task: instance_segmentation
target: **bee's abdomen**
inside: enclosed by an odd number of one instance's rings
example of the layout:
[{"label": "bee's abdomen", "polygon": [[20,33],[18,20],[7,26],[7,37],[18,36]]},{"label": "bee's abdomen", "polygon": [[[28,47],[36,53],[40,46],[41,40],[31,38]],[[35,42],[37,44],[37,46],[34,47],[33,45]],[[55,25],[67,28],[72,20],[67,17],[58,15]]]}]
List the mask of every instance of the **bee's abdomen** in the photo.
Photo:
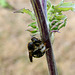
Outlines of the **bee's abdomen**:
[{"label": "bee's abdomen", "polygon": [[44,54],[45,53],[43,53],[39,50],[37,50],[33,52],[32,55],[33,57],[38,58],[42,57]]}]

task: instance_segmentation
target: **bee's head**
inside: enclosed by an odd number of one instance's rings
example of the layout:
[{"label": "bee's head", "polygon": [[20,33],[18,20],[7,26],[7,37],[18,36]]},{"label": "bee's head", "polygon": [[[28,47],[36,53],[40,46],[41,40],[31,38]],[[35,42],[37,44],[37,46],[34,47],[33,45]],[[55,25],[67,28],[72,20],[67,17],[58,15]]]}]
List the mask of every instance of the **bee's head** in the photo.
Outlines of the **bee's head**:
[{"label": "bee's head", "polygon": [[29,42],[28,45],[28,50],[34,50],[34,46],[33,42]]},{"label": "bee's head", "polygon": [[37,37],[32,37],[31,39],[33,43],[37,46],[39,46],[40,45],[42,41],[36,38]]}]

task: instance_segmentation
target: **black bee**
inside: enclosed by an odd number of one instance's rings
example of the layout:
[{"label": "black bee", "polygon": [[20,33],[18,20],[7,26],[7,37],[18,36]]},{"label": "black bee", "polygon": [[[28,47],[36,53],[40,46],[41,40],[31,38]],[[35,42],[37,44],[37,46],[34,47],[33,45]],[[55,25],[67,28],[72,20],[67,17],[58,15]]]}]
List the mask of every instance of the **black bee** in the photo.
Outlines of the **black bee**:
[{"label": "black bee", "polygon": [[38,58],[42,57],[45,53],[46,49],[45,45],[42,41],[35,37],[33,37],[32,36],[31,41],[33,41],[28,43],[29,56],[29,58],[32,63],[33,59],[31,58],[35,57],[33,58]]}]

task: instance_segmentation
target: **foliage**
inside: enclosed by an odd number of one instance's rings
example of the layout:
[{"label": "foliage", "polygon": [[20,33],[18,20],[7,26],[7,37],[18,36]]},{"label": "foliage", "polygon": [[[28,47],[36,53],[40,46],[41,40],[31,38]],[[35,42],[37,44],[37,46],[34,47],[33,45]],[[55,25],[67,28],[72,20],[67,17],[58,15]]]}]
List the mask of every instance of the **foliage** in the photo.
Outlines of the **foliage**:
[{"label": "foliage", "polygon": [[4,7],[2,8],[14,9],[6,0],[0,0],[0,6]]},{"label": "foliage", "polygon": [[[61,12],[72,10],[70,11],[75,11],[75,4],[70,2],[64,2],[64,0],[63,0],[57,5],[56,6],[51,4],[49,0],[47,2],[47,18],[49,26],[51,32],[49,33],[55,32],[59,32],[60,29],[64,27],[65,27],[67,19],[67,17]],[[21,13],[25,13],[29,14],[34,21],[34,22],[28,25],[29,26],[33,29],[32,30],[30,29],[27,30],[34,34],[38,34],[36,33],[39,32],[37,24],[34,13],[28,9],[22,8],[24,9],[18,10],[15,12]]]}]

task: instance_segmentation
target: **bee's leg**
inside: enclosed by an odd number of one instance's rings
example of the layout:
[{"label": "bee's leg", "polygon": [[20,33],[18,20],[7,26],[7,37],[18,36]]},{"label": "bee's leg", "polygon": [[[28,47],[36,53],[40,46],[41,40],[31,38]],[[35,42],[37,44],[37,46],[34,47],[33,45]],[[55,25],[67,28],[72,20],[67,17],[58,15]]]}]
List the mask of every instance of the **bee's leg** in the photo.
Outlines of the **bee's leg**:
[{"label": "bee's leg", "polygon": [[44,50],[46,51],[45,52],[49,50],[49,48],[48,48]]},{"label": "bee's leg", "polygon": [[33,52],[29,52],[29,56],[30,62],[33,62],[32,53]]},{"label": "bee's leg", "polygon": [[[46,51],[44,52],[48,51],[49,48],[48,48],[44,50]],[[43,44],[46,46],[46,43]]]},{"label": "bee's leg", "polygon": [[46,46],[46,43],[43,44]]}]

